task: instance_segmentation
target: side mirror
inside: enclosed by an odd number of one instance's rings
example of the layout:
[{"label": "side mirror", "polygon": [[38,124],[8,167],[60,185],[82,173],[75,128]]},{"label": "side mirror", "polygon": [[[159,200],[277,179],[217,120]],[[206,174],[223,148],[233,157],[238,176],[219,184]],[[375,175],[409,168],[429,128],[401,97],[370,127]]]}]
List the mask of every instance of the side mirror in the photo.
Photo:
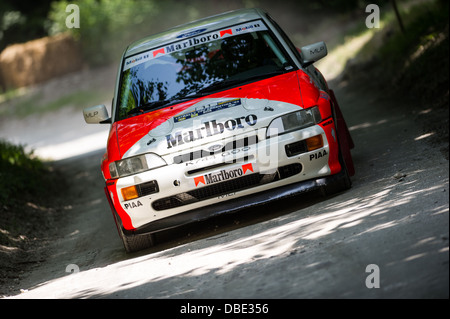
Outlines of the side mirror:
[{"label": "side mirror", "polygon": [[305,46],[300,49],[300,53],[303,61],[302,60],[303,63],[308,65],[313,63],[319,60],[327,55],[327,48],[325,42],[321,41],[310,45]]},{"label": "side mirror", "polygon": [[111,123],[111,119],[108,114],[108,112],[105,106],[106,105],[97,105],[95,106],[89,107],[84,109],[83,112],[84,118],[87,124],[98,124]]}]

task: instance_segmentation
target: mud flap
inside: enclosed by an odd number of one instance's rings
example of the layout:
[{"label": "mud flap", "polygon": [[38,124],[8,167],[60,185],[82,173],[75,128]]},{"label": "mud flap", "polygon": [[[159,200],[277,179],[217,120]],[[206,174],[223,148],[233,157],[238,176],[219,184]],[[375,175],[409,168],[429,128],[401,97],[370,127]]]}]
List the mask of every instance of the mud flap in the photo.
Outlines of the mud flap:
[{"label": "mud flap", "polygon": [[354,143],[343,116],[336,98],[332,89],[329,93],[333,102],[335,113],[336,121],[337,133],[339,140],[340,153],[346,167],[348,175],[351,176],[355,175],[355,170],[351,152],[350,150],[354,148]]}]

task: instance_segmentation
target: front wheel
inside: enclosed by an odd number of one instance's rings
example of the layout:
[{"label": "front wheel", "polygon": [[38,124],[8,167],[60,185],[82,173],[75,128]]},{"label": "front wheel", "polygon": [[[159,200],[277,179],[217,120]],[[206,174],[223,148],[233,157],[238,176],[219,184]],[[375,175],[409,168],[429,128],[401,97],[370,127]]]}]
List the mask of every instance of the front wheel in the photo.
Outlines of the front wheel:
[{"label": "front wheel", "polygon": [[155,243],[154,234],[138,234],[140,235],[132,234],[129,235],[124,233],[123,229],[119,221],[119,217],[115,214],[114,215],[115,220],[119,234],[119,235],[123,243],[125,249],[127,253],[135,252],[141,250],[152,247]]},{"label": "front wheel", "polygon": [[344,161],[341,161],[342,172],[342,176],[338,179],[334,180],[334,181],[323,186],[322,185],[321,191],[324,196],[327,196],[341,192],[351,188],[352,184],[350,176],[346,167],[342,162]]},{"label": "front wheel", "polygon": [[132,235],[127,235],[123,234],[123,231],[121,231],[121,238],[123,242],[126,251],[129,253],[141,250],[152,247],[154,244],[154,235],[152,234]]}]

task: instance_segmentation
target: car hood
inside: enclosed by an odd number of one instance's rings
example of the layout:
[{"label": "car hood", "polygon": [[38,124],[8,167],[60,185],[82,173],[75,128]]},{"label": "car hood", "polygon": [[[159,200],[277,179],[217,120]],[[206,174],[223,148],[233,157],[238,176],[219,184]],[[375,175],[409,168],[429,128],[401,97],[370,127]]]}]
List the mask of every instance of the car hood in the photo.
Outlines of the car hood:
[{"label": "car hood", "polygon": [[190,149],[241,134],[250,134],[268,126],[274,117],[303,108],[298,76],[295,71],[285,74],[209,95],[205,97],[178,104],[117,122],[117,140],[122,159],[145,153],[152,152],[162,156]]}]

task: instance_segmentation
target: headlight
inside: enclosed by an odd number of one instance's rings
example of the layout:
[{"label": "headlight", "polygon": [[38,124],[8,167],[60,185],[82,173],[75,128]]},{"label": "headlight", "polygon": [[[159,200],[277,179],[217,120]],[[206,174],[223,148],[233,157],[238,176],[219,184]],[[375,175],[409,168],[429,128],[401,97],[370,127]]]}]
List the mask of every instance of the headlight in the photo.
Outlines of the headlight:
[{"label": "headlight", "polygon": [[316,106],[310,108],[301,110],[291,113],[282,116],[274,119],[270,124],[268,128],[266,133],[266,137],[270,137],[274,136],[279,135],[311,126],[321,122],[321,117],[319,108]]},{"label": "headlight", "polygon": [[157,155],[152,153],[141,155],[110,163],[109,168],[112,179],[117,178],[135,174],[145,171],[161,167],[167,165],[165,161],[161,157]]}]

